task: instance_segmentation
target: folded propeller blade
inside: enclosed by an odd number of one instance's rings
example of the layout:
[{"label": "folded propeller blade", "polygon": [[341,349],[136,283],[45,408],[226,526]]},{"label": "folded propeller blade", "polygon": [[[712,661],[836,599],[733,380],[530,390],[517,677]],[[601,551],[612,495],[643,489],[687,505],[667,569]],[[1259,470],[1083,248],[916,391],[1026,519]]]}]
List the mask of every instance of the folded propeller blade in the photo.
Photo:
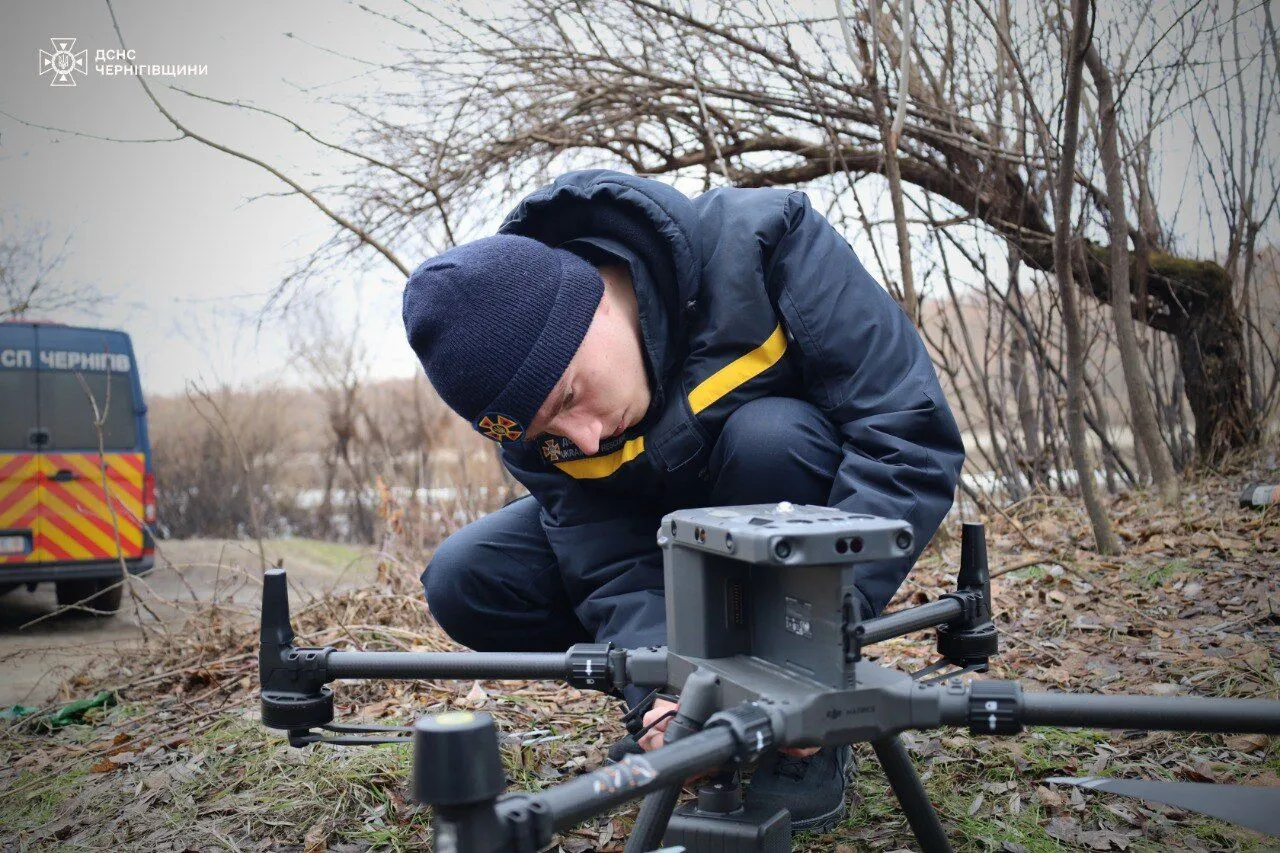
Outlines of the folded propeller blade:
[{"label": "folded propeller blade", "polygon": [[1196,812],[1280,838],[1280,787],[1259,787],[1208,783],[1144,781],[1093,777],[1054,777],[1044,780],[1050,783],[1076,786],[1080,788],[1131,796]]}]

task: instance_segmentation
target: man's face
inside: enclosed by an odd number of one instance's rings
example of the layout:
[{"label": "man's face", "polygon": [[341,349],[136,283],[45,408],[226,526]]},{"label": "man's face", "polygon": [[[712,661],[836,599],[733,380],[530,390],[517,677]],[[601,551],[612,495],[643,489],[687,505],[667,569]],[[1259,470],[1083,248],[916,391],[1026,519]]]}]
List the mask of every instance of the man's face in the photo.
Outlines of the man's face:
[{"label": "man's face", "polygon": [[569,439],[587,455],[595,454],[601,444],[639,422],[647,412],[651,399],[638,328],[634,319],[620,302],[607,293],[596,312],[577,352],[533,420],[527,433],[530,439],[548,433]]}]

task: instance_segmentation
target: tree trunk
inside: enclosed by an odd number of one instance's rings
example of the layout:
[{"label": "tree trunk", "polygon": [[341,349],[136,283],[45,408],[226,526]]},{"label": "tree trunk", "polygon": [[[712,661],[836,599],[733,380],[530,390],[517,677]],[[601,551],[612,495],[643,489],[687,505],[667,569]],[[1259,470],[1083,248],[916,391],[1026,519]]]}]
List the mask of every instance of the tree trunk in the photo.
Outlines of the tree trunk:
[{"label": "tree trunk", "polygon": [[[1027,371],[1027,359],[1030,349],[1026,332],[1019,323],[1015,322],[1009,351],[1010,377],[1022,442],[1022,455],[1019,466],[1033,489],[1042,481],[1043,462],[1038,420],[1031,388],[1032,378]],[[1018,285],[1019,256],[1012,249],[1009,254],[1009,280],[1008,291],[1015,300],[1022,301]]]},{"label": "tree trunk", "polygon": [[[913,325],[920,326],[919,308],[914,282],[898,152],[901,120],[889,118],[886,91],[878,81],[881,36],[877,2],[867,7],[871,44],[863,50],[863,74],[872,92],[884,149],[884,173],[888,181],[898,247],[903,298],[902,307]],[[899,113],[901,114],[909,97],[910,2],[904,4],[903,38],[904,42],[900,49],[903,63],[899,86]],[[858,59],[853,51],[853,40],[848,22],[843,9],[843,0],[838,0],[837,6],[851,59]]]},{"label": "tree trunk", "polygon": [[1164,255],[1165,263],[1180,270],[1193,270],[1188,278],[1203,285],[1203,296],[1198,302],[1185,306],[1185,313],[1174,326],[1173,332],[1185,381],[1185,392],[1195,420],[1195,443],[1199,461],[1211,464],[1221,460],[1228,451],[1253,445],[1258,440],[1259,428],[1255,412],[1249,404],[1247,392],[1247,372],[1244,360],[1243,325],[1234,302],[1230,280],[1221,266],[1212,262],[1190,262]]},{"label": "tree trunk", "polygon": [[1124,182],[1118,147],[1116,108],[1110,77],[1094,45],[1090,44],[1085,59],[1098,91],[1101,130],[1100,156],[1103,163],[1110,220],[1110,290],[1112,313],[1128,399],[1135,444],[1146,457],[1161,502],[1168,506],[1176,504],[1179,496],[1177,477],[1170,457],[1161,437],[1153,405],[1147,391],[1147,381],[1133,323],[1129,270],[1128,232]]},{"label": "tree trunk", "polygon": [[1088,8],[1089,0],[1072,0],[1073,20],[1067,60],[1063,140],[1058,164],[1057,189],[1054,205],[1055,223],[1053,244],[1054,266],[1061,296],[1063,324],[1066,337],[1068,386],[1066,407],[1068,444],[1083,499],[1090,518],[1098,551],[1105,555],[1118,553],[1119,545],[1096,489],[1093,467],[1089,458],[1084,427],[1082,374],[1084,357],[1084,347],[1073,274],[1070,241],[1073,232],[1071,212],[1082,78],[1083,55],[1087,46]]},{"label": "tree trunk", "polygon": [[[1200,462],[1211,464],[1220,461],[1227,452],[1255,444],[1260,433],[1257,418],[1248,401],[1243,324],[1234,299],[1232,283],[1225,269],[1214,261],[1188,260],[1155,250],[1147,257],[1147,322],[1155,329],[1170,333],[1177,347],[1185,385],[1185,394],[1195,421],[1195,443]],[[1109,299],[1108,247],[1088,245],[1089,288],[1098,299]],[[1138,265],[1131,257],[1130,272]]]}]

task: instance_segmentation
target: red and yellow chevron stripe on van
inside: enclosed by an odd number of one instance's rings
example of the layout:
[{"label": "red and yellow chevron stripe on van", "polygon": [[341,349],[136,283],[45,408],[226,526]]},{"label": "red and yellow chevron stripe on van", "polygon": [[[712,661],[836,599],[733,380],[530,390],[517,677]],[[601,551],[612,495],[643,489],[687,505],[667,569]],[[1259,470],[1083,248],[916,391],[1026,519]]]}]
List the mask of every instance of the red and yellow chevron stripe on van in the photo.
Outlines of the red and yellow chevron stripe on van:
[{"label": "red and yellow chevron stripe on van", "polygon": [[[34,532],[39,512],[38,491],[38,456],[34,453],[21,454],[0,454],[0,530],[30,530]],[[34,553],[24,555],[0,555],[0,565],[11,563],[35,563]]]},{"label": "red and yellow chevron stripe on van", "polygon": [[[73,453],[0,454],[0,529],[31,529],[33,550],[27,555],[0,557],[0,563],[32,563],[98,560],[141,557],[143,548],[145,456],[141,453]],[[118,530],[119,550],[115,544]]]}]

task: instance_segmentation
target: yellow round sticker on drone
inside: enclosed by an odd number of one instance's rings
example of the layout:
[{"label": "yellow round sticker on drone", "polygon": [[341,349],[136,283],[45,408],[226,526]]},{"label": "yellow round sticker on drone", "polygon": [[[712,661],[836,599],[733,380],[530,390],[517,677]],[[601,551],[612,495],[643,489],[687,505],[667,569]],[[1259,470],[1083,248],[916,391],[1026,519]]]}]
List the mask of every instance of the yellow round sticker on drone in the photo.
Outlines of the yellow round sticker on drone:
[{"label": "yellow round sticker on drone", "polygon": [[439,714],[435,720],[441,725],[450,726],[466,725],[472,723],[475,719],[475,714],[468,711],[456,711]]}]

